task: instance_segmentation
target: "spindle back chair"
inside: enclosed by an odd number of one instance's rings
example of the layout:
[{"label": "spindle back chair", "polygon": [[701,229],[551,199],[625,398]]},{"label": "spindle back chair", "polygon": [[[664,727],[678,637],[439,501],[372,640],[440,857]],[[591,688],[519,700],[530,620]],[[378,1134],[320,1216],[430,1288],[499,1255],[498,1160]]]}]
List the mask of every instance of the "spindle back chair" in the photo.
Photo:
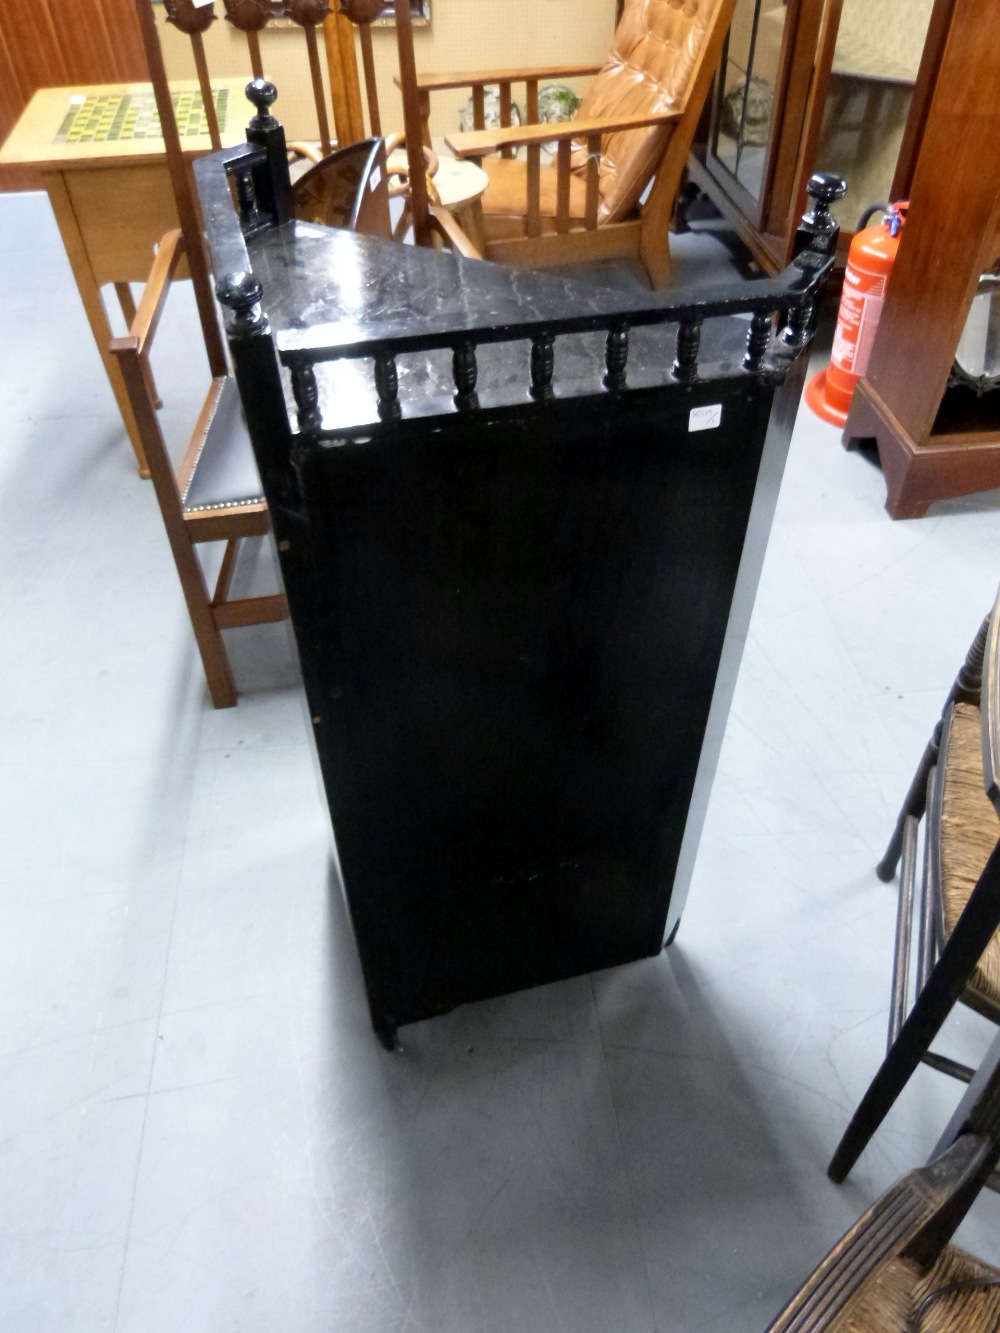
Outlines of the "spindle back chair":
[{"label": "spindle back chair", "polygon": [[[959,1000],[1000,1025],[1000,592],[992,612],[978,631],[921,761],[878,872],[882,879],[891,879],[901,859],[894,970],[886,1055],[841,1139],[828,1171],[836,1182],[845,1178],[921,1062],[965,1081],[971,1077],[971,1069],[929,1048]],[[916,996],[911,1009],[906,1008],[912,937],[916,936]],[[922,824],[924,855],[918,851]]]}]

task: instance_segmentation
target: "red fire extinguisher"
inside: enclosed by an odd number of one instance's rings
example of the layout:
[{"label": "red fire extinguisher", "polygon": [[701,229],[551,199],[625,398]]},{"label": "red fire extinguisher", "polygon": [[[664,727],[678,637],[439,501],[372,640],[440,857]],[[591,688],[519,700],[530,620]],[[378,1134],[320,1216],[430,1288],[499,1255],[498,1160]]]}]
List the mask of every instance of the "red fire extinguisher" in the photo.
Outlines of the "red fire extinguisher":
[{"label": "red fire extinguisher", "polygon": [[[892,204],[874,204],[862,216],[850,247],[829,367],[812,378],[806,387],[806,402],[815,413],[831,424],[844,426],[855,385],[865,374],[883,306],[887,281],[894,262],[908,205],[905,200]],[[877,213],[885,214],[880,223],[868,227],[869,220]]]}]

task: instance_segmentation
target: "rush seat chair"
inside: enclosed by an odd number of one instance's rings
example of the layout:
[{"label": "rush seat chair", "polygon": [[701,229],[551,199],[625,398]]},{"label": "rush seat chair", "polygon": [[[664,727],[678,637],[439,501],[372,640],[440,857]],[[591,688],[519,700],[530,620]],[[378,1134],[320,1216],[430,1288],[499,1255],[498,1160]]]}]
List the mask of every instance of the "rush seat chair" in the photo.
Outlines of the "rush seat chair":
[{"label": "rush seat chair", "polygon": [[998,1036],[924,1168],[909,1172],[888,1189],[827,1255],[768,1329],[768,1333],[994,1333],[1000,1326],[1000,1270],[949,1243],[995,1169],[1000,1152],[1000,1040]]},{"label": "rush seat chair", "polygon": [[[828,1171],[833,1181],[843,1181],[921,1061],[967,1082],[973,1071],[929,1048],[958,1000],[1000,1025],[1000,771],[1000,594],[991,614],[978,633],[946,703],[942,718],[925,752],[878,873],[891,879],[898,857],[902,856],[894,970],[887,1053],[838,1146]],[[916,936],[916,996],[911,1010],[905,1012],[912,936]],[[923,857],[918,856],[919,824],[923,823]]]}]

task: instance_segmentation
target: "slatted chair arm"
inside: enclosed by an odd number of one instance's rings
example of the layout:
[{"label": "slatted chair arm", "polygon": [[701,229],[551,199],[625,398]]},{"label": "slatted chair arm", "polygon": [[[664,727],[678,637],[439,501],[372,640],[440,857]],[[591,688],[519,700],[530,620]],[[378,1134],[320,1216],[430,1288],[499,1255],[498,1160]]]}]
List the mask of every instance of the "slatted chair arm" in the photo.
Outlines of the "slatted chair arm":
[{"label": "slatted chair arm", "polygon": [[[768,1328],[766,1333],[819,1333],[836,1325],[846,1309],[892,1260],[908,1257],[918,1239],[948,1214],[950,1203],[964,1193],[981,1176],[986,1145],[981,1135],[966,1134],[929,1166],[910,1172],[894,1183],[836,1244]],[[936,1248],[942,1249],[949,1235],[942,1235]],[[954,1229],[945,1221],[947,1233]]]},{"label": "slatted chair arm", "polygon": [[581,140],[618,132],[674,123],[682,117],[683,111],[654,112],[633,116],[610,116],[590,119],[495,128],[448,134],[444,141],[457,158],[481,158],[505,147],[538,146],[546,143]]},{"label": "slatted chair arm", "polygon": [[432,230],[436,232],[453,252],[463,257],[480,260],[484,258],[482,254],[458,223],[452,214],[444,207],[432,205],[429,209],[429,216]]},{"label": "slatted chair arm", "polygon": [[[417,74],[416,90],[421,93],[466,88],[484,88],[491,85],[519,83],[547,79],[566,79],[596,75],[603,67],[603,63],[582,65],[569,65],[535,68],[520,68],[490,71],[427,73]],[[400,83],[397,75],[395,81],[398,87]]]},{"label": "slatted chair arm", "polygon": [[145,356],[156,332],[176,270],[186,251],[186,244],[181,230],[174,230],[163,236],[156,250],[152,267],[136,309],[127,338],[113,340],[112,349],[117,351],[134,348],[140,356]]}]

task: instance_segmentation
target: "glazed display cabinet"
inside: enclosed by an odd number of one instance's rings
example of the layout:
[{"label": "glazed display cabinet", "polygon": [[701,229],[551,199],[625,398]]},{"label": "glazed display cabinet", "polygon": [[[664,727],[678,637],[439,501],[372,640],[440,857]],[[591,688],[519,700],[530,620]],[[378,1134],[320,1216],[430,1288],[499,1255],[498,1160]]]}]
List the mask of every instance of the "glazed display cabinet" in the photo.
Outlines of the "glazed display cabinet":
[{"label": "glazed display cabinet", "polygon": [[905,197],[912,180],[922,127],[941,54],[943,35],[954,0],[817,0],[739,0],[709,106],[690,161],[690,175],[737,230],[763,268],[774,272],[788,261],[808,178],[819,167],[848,179],[849,194],[834,210],[841,224],[841,250],[845,252],[860,212],[871,203]]}]

